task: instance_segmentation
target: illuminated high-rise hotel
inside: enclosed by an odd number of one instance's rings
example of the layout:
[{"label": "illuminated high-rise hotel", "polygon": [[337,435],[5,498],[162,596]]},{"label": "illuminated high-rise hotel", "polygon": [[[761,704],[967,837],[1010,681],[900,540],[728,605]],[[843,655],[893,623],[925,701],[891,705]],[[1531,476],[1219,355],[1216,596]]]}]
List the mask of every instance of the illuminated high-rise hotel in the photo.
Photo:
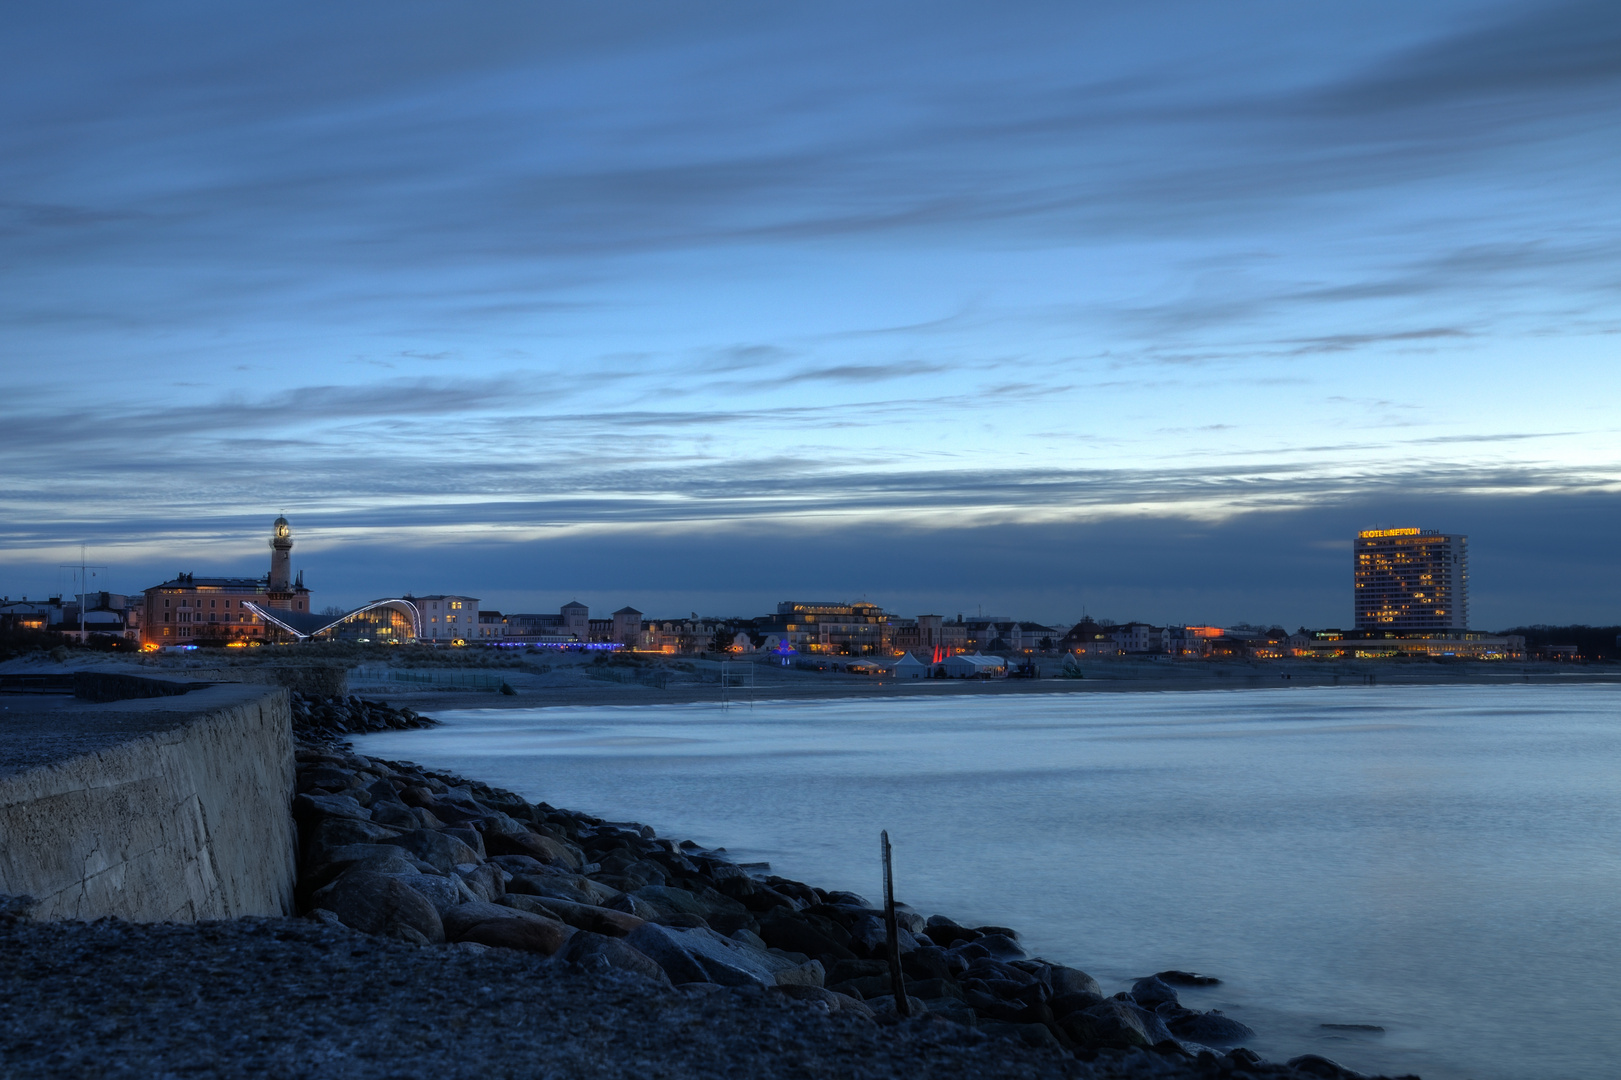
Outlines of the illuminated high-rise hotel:
[{"label": "illuminated high-rise hotel", "polygon": [[1355,625],[1358,630],[1465,630],[1468,625],[1468,576],[1467,537],[1414,528],[1364,530],[1357,535],[1354,550]]}]

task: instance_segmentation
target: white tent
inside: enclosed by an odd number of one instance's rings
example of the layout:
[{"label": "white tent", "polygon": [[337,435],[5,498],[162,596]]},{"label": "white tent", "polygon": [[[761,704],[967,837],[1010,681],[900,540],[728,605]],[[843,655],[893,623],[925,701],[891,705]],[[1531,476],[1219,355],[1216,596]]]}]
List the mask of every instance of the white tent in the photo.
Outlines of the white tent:
[{"label": "white tent", "polygon": [[975,654],[959,654],[946,659],[944,666],[949,677],[958,678],[967,678],[976,677],[985,678],[1006,676],[1007,670],[1006,660],[997,656],[986,656]]},{"label": "white tent", "polygon": [[930,671],[930,665],[924,663],[909,653],[905,653],[892,664],[892,673],[897,678],[905,678],[916,679],[929,677]]}]

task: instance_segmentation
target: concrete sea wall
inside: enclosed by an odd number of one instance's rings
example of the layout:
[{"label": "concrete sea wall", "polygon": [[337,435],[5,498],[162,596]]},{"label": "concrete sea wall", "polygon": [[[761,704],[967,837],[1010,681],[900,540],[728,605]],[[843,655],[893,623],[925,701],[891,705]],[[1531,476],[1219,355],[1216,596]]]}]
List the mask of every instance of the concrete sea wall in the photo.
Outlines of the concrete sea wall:
[{"label": "concrete sea wall", "polygon": [[185,694],[93,705],[75,704],[27,715],[8,713],[0,740],[0,893],[33,897],[35,919],[91,919],[109,915],[137,922],[178,921],[292,913],[297,843],[289,809],[295,782],[288,692],[279,688],[235,685],[195,689]]}]

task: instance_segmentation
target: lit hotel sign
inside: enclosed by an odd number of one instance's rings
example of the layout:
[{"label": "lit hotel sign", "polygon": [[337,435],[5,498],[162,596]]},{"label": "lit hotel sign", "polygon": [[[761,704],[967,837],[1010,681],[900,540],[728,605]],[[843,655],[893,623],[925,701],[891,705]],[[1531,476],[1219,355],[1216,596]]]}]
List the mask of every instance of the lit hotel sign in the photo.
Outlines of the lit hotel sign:
[{"label": "lit hotel sign", "polygon": [[1366,530],[1359,533],[1359,538],[1365,539],[1404,536],[1415,536],[1420,534],[1421,530],[1415,527],[1413,528],[1402,528],[1379,530]]}]

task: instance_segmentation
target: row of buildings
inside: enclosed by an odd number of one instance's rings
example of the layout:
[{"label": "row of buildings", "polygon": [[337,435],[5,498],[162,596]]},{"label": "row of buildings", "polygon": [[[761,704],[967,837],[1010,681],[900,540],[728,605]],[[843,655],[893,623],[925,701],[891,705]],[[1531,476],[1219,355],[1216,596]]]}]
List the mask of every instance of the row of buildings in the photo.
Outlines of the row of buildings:
[{"label": "row of buildings", "polygon": [[506,613],[481,608],[479,597],[450,594],[402,594],[347,610],[314,611],[310,590],[291,568],[292,532],[286,518],[278,517],[271,528],[269,573],[259,578],[203,577],[182,573],[133,597],[107,592],[33,603],[0,601],[0,625],[115,637],[150,648],[329,639],[383,642],[616,648],[655,653],[747,652],[858,657],[913,656],[935,665],[955,655],[1063,652],[1092,657],[1316,657],[1413,655],[1508,658],[1524,655],[1524,640],[1469,631],[1467,537],[1412,527],[1359,532],[1354,548],[1355,629],[1287,632],[1279,628],[1097,623],[1088,619],[1067,627],[995,616],[891,615],[872,603],[785,601],[772,614],[746,619],[651,619],[629,605],[595,620],[586,604],[571,601],[555,613]]}]

